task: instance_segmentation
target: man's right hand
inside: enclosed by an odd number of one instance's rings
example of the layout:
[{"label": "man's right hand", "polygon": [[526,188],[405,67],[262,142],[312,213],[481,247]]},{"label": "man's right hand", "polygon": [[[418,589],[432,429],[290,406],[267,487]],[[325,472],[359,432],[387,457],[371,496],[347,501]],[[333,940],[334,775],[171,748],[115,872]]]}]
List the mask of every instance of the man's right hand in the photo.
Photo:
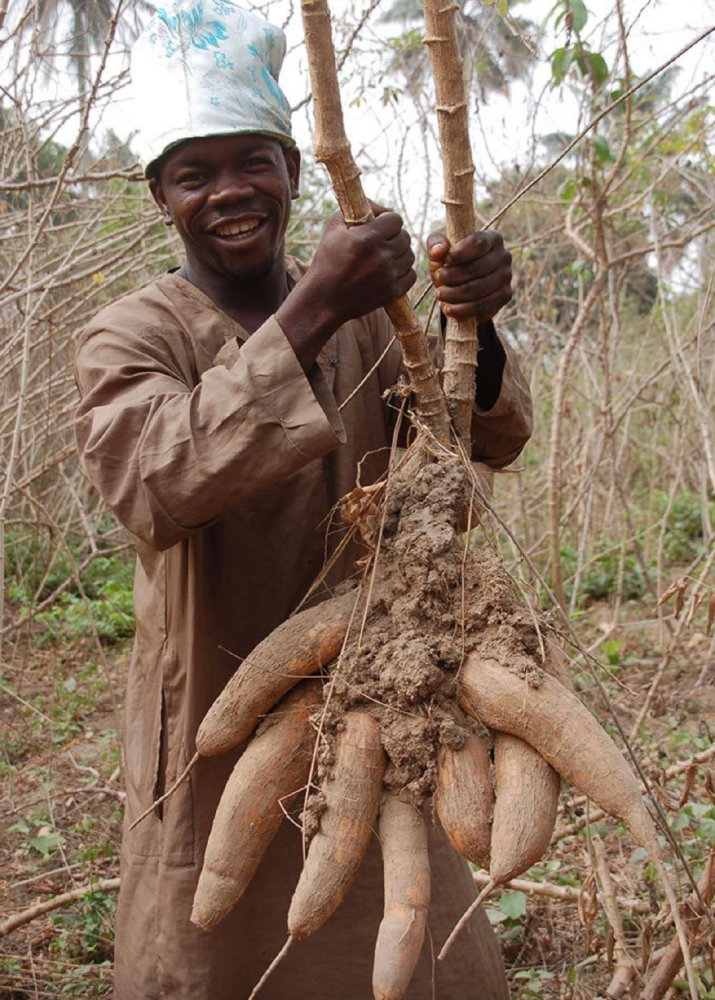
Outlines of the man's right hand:
[{"label": "man's right hand", "polygon": [[307,273],[294,288],[276,313],[276,317],[305,370],[309,369],[323,345],[344,322],[367,314],[406,294],[415,282],[414,260],[409,237],[398,214],[371,203],[377,218],[365,224],[348,228],[338,214],[330,217]]},{"label": "man's right hand", "polygon": [[370,222],[348,228],[339,215],[333,215],[328,219],[325,231],[311,263],[311,271],[341,323],[366,314],[406,294],[415,282],[416,276],[413,267],[415,260],[410,244],[410,237],[403,227],[402,218],[396,213],[372,203],[376,218]]}]

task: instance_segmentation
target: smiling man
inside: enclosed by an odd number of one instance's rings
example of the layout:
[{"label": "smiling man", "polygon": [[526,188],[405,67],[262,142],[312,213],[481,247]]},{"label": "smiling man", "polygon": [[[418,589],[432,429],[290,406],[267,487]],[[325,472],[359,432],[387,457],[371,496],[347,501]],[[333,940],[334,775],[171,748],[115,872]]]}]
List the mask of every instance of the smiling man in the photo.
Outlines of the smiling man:
[{"label": "smiling man", "polygon": [[[161,7],[133,51],[133,77],[139,96],[139,139],[152,194],[167,223],[176,226],[186,251],[183,266],[106,307],[83,332],[77,356],[79,450],[88,475],[134,539],[137,552],[135,584],[136,638],[127,682],[124,772],[127,793],[115,954],[116,1000],[244,1000],[285,939],[288,904],[302,865],[300,833],[285,821],[238,908],[208,935],[190,924],[191,904],[214,811],[237,756],[202,759],[171,798],[131,831],[127,827],[181,772],[194,753],[196,729],[238,662],[297,607],[340,537],[328,529],[333,505],[356,484],[372,482],[385,471],[393,434],[393,410],[384,398],[402,371],[383,306],[409,290],[415,279],[410,241],[397,214],[380,209],[374,222],[351,230],[331,218],[309,267],[283,256],[286,227],[299,186],[300,158],[291,136],[289,112],[277,80],[285,43],[279,30],[225,0]],[[479,233],[450,249],[443,235],[430,238],[430,264],[445,311],[478,317],[481,347],[473,432],[474,456],[497,468],[515,458],[529,434],[529,394],[515,358],[495,333],[491,319],[510,296],[510,259],[497,233]],[[293,949],[264,989],[265,1000],[369,1000],[373,948],[382,910],[382,865],[376,840],[346,901],[320,931]],[[495,1000],[507,994],[498,946],[482,912],[437,969],[426,944],[407,1000]],[[429,927],[432,944],[440,944],[475,893],[470,873],[433,824],[429,833],[434,887]],[[326,590],[353,572],[355,551],[340,553],[325,583]]]}]

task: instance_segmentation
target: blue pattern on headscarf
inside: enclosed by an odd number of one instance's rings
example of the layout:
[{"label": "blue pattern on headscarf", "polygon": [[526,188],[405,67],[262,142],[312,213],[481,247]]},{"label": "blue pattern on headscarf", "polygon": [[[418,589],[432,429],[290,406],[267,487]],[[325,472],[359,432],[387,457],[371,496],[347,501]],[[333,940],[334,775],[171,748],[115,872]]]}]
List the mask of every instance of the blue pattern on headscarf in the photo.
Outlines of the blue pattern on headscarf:
[{"label": "blue pattern on headscarf", "polygon": [[218,20],[204,20],[203,3],[197,3],[187,11],[181,11],[173,16],[164,8],[157,8],[157,17],[165,29],[163,33],[158,25],[158,31],[150,37],[152,41],[159,40],[164,42],[166,58],[170,60],[178,52],[184,52],[189,43],[202,51],[210,46],[219,47],[221,42],[229,38],[226,26]]},{"label": "blue pattern on headscarf", "polygon": [[186,138],[228,133],[259,133],[274,136],[282,142],[292,143],[289,105],[277,81],[285,52],[285,39],[282,31],[259,16],[226,0],[164,0],[134,48],[132,56],[132,77],[141,94],[137,113],[142,160],[149,163],[167,149]]}]

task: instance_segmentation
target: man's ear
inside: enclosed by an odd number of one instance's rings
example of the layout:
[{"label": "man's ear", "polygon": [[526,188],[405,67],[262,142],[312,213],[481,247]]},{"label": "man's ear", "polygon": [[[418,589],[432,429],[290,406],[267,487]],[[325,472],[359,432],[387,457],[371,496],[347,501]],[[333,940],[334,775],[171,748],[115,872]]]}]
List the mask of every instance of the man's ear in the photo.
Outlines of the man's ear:
[{"label": "man's ear", "polygon": [[296,145],[284,149],[284,155],[290,182],[291,198],[294,200],[298,198],[300,193],[299,183],[300,179],[300,171],[301,157],[300,152]]},{"label": "man's ear", "polygon": [[171,224],[171,214],[166,201],[159,177],[153,176],[148,179],[149,188],[153,198],[159,209],[166,223]]}]

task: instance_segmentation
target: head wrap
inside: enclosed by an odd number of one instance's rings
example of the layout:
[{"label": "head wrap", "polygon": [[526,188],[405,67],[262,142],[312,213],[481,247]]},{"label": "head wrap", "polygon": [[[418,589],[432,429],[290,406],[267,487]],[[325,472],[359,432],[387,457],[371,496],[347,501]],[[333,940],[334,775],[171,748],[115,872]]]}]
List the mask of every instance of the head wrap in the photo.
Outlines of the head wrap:
[{"label": "head wrap", "polygon": [[275,138],[286,145],[293,145],[289,105],[277,82],[286,47],[283,32],[260,17],[226,0],[204,0],[200,2],[171,0],[158,8],[132,49],[131,71],[135,102],[135,121],[139,129],[134,143],[146,168],[167,150],[183,140],[221,134],[259,133]]}]

